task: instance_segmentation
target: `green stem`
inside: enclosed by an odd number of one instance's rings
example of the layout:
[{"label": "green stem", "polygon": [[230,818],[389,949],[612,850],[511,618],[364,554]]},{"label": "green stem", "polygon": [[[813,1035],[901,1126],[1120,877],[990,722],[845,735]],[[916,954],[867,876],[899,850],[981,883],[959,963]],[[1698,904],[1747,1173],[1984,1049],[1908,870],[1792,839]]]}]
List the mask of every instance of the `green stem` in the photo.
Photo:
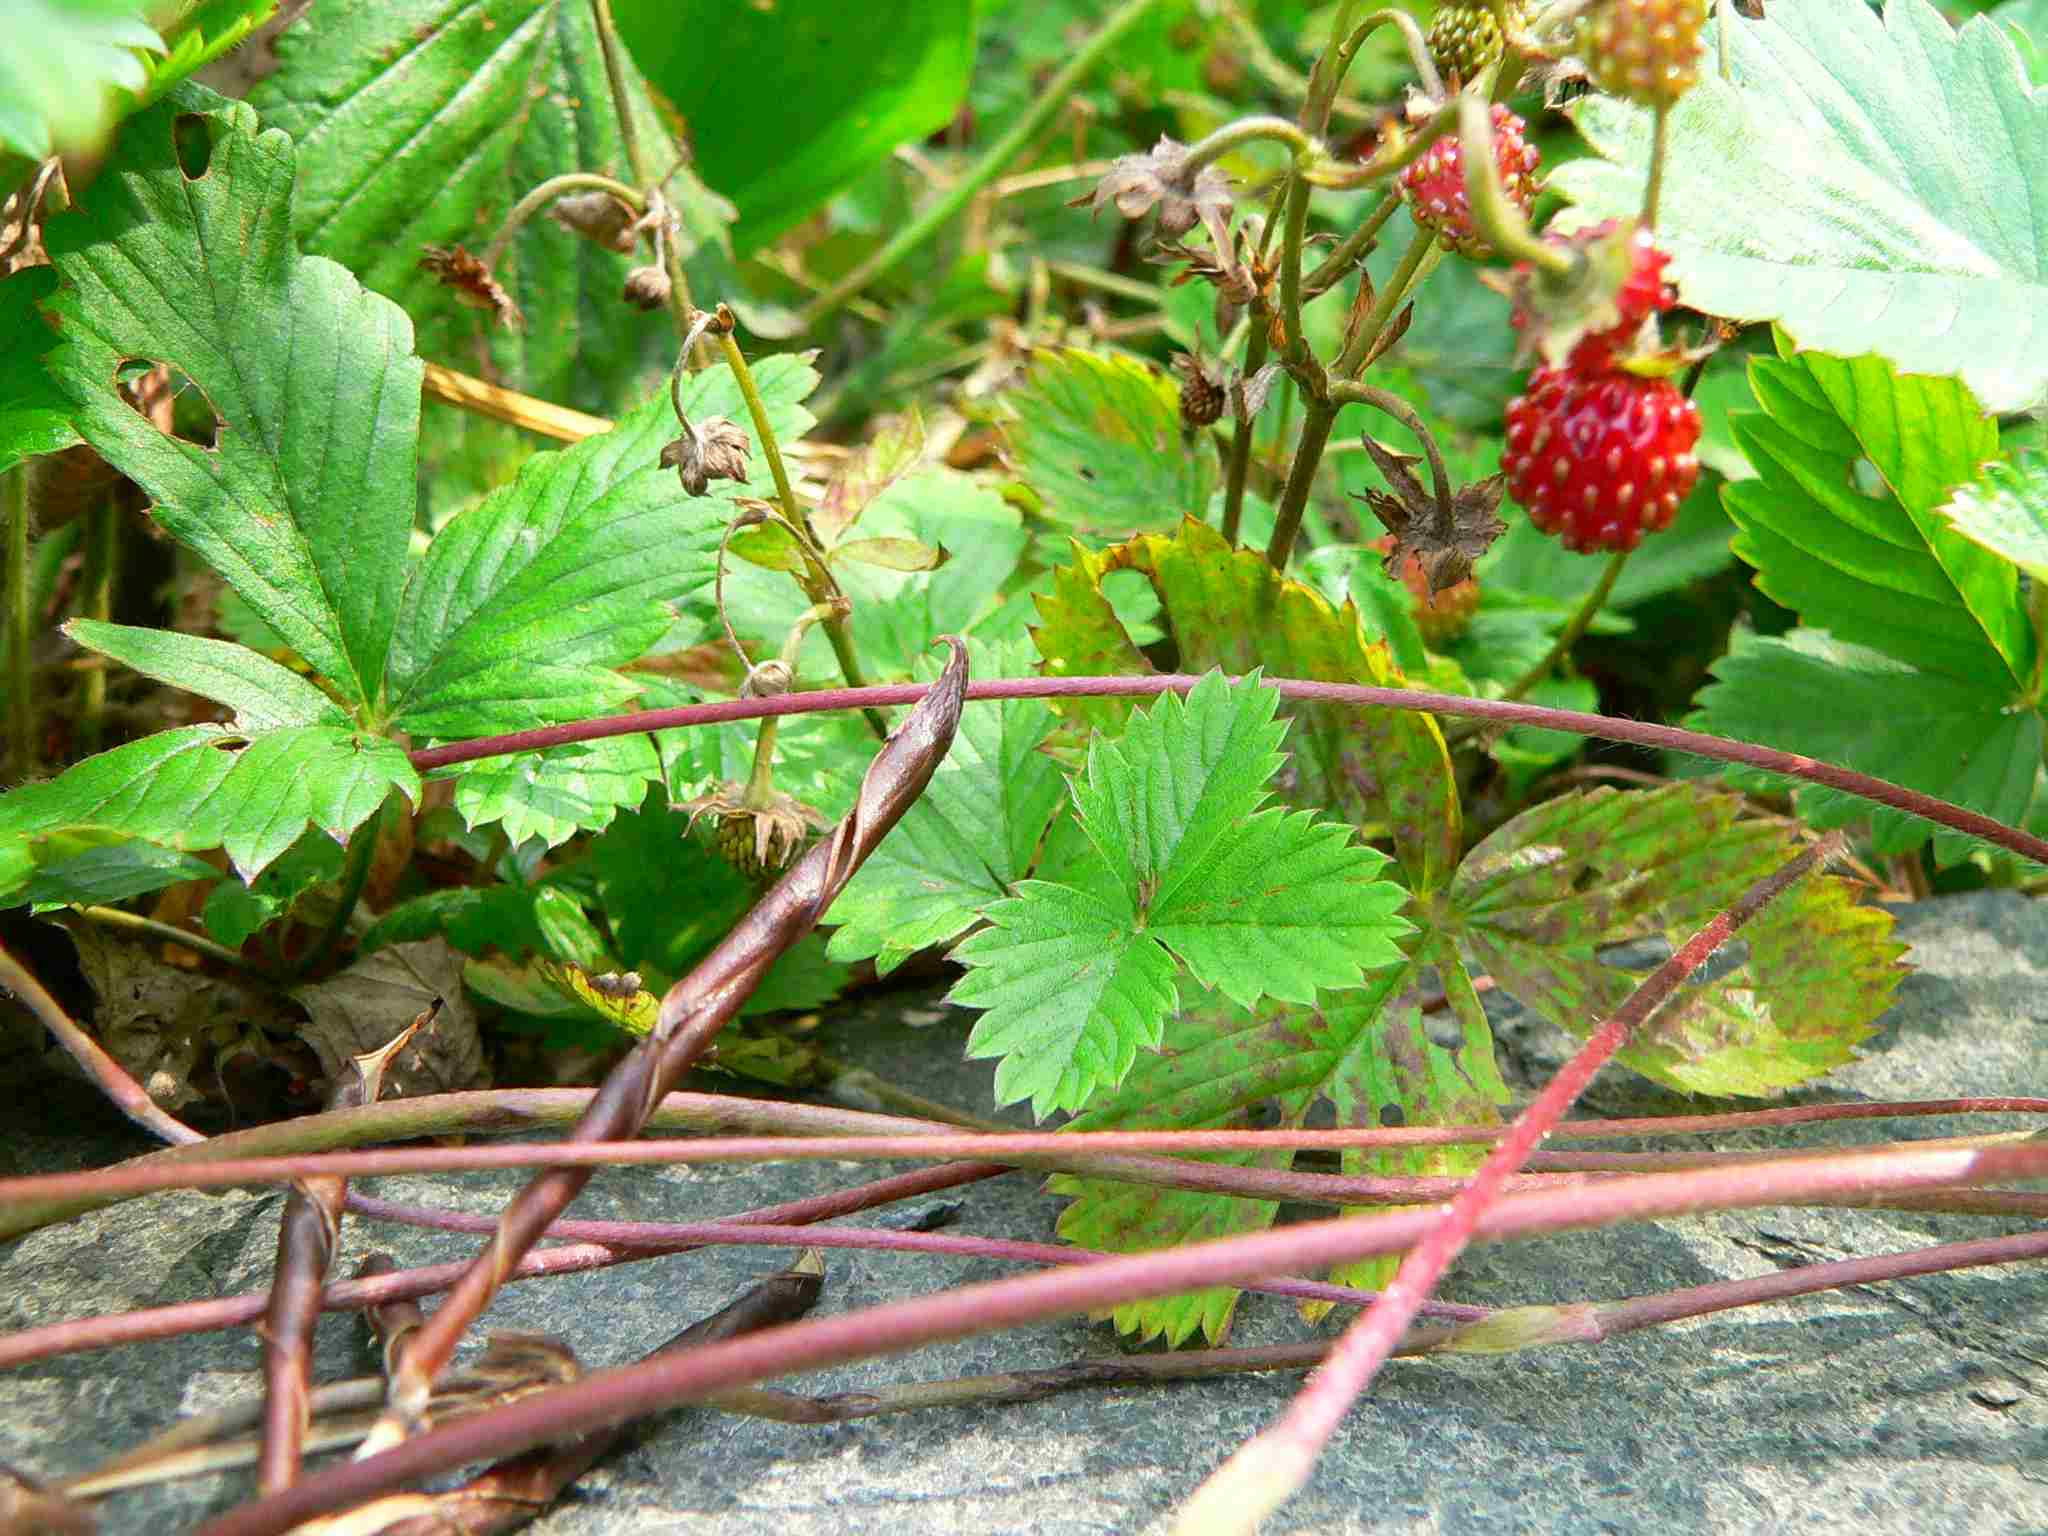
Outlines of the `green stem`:
[{"label": "green stem", "polygon": [[1359,41],[1353,37],[1353,22],[1360,0],[1340,0],[1324,51],[1318,58],[1309,78],[1300,121],[1305,130],[1318,135],[1327,131],[1330,112]]},{"label": "green stem", "polygon": [[336,910],[313,944],[293,968],[293,975],[300,977],[312,974],[327,960],[347,930],[366,883],[388,803],[358,829],[350,847],[341,880]]},{"label": "green stem", "polygon": [[1373,30],[1382,25],[1391,24],[1399,30],[1424,93],[1431,102],[1442,101],[1446,95],[1444,84],[1432,58],[1425,38],[1415,18],[1404,10],[1391,8],[1377,12],[1365,19],[1347,41],[1342,53],[1346,65]]},{"label": "green stem", "polygon": [[[764,809],[773,804],[773,762],[779,717],[767,716],[761,722],[748,781],[742,796],[742,804],[753,809]],[[798,654],[805,636],[813,625],[829,620],[845,611],[843,601],[817,603],[798,618],[789,631],[780,657],[789,677],[794,678]]]},{"label": "green stem", "polygon": [[1519,208],[1509,200],[1501,184],[1492,139],[1488,105],[1475,96],[1461,93],[1456,104],[1467,191],[1473,225],[1497,251],[1511,261],[1524,261],[1555,278],[1571,277],[1579,259],[1536,236]]},{"label": "green stem", "polygon": [[1646,229],[1655,228],[1667,155],[1668,139],[1669,105],[1660,105],[1654,110],[1652,150],[1641,218],[1641,223]]},{"label": "green stem", "polygon": [[[653,166],[647,160],[633,113],[626,75],[624,54],[608,0],[591,0],[592,13],[620,132],[621,142],[634,183],[653,190],[657,185]],[[695,309],[674,241],[662,240],[657,243],[670,284],[668,307],[679,338],[688,335]]]},{"label": "green stem", "polygon": [[1284,143],[1292,150],[1297,161],[1314,158],[1320,150],[1317,142],[1297,124],[1276,116],[1259,116],[1233,121],[1214,131],[1189,148],[1181,172],[1182,178],[1190,182],[1198,172],[1244,145],[1261,140],[1271,140]]},{"label": "green stem", "polygon": [[6,523],[5,609],[7,614],[8,706],[11,774],[18,779],[27,777],[34,768],[36,723],[32,668],[33,627],[30,597],[30,551],[27,464],[23,461],[0,473],[0,512]]},{"label": "green stem", "polygon": [[1315,475],[1333,426],[1338,407],[1333,403],[1310,398],[1306,400],[1304,421],[1268,548],[1267,558],[1276,571],[1284,571],[1300,528]]},{"label": "green stem", "polygon": [[162,921],[108,906],[88,905],[74,909],[79,916],[99,926],[121,930],[136,937],[177,944],[199,955],[268,983],[274,981],[262,969],[239,953],[210,939]]},{"label": "green stem", "polygon": [[[1227,463],[1225,496],[1221,530],[1225,542],[1235,549],[1238,542],[1250,458],[1256,423],[1246,418],[1236,422]],[[1243,375],[1247,381],[1265,364],[1268,347],[1266,327],[1261,324],[1252,326],[1248,336],[1243,363]]]},{"label": "green stem", "polygon": [[[84,609],[87,617],[102,622],[111,621],[115,572],[119,557],[120,509],[110,498],[84,515]],[[81,752],[88,754],[99,751],[104,731],[108,670],[96,667],[85,674],[75,720],[76,741]]]},{"label": "green stem", "polygon": [[950,189],[884,245],[803,308],[798,327],[808,329],[841,307],[847,300],[931,238],[985,188],[1035,139],[1069,96],[1146,13],[1155,0],[1127,0],[1049,82],[1027,112]]},{"label": "green stem", "polygon": [[1402,202],[1400,191],[1396,186],[1388,189],[1364,221],[1341,242],[1305,280],[1305,289],[1310,298],[1318,296],[1343,278],[1362,257],[1368,247]]},{"label": "green stem", "polygon": [[[802,532],[813,548],[822,548],[804,510],[798,502],[765,405],[741,348],[728,328],[718,337],[723,355],[742,392],[760,444],[767,460],[785,518]],[[841,671],[849,686],[865,686],[847,615],[840,613],[825,621],[826,632]],[[862,712],[877,739],[887,740],[889,726],[878,710],[869,707]],[[814,578],[807,586],[807,595],[817,604],[838,596],[837,592],[808,589],[819,585]]]},{"label": "green stem", "polygon": [[1407,428],[1421,444],[1431,469],[1434,495],[1439,521],[1435,533],[1446,540],[1454,533],[1450,483],[1446,465],[1436,440],[1418,414],[1408,402],[1387,391],[1351,380],[1341,380],[1331,386],[1331,399],[1338,404],[1362,403],[1394,418]]},{"label": "green stem", "polygon": [[547,206],[568,193],[587,190],[604,191],[638,212],[644,212],[645,203],[641,193],[609,176],[585,172],[570,172],[553,177],[537,185],[516,203],[481,256],[482,265],[493,270],[520,229]]},{"label": "green stem", "polygon": [[1514,683],[1501,697],[1507,701],[1518,700],[1546,678],[1569,653],[1605,605],[1631,552],[1624,550],[1616,553],[1609,561],[1598,583],[1586,596],[1545,657]]},{"label": "green stem", "polygon": [[1310,186],[1298,165],[1291,173],[1288,184],[1282,254],[1281,293],[1286,355],[1290,362],[1303,363],[1309,361],[1302,321],[1302,286],[1301,257],[1305,240]]},{"label": "green stem", "polygon": [[1416,235],[1355,335],[1338,360],[1332,372],[1342,378],[1350,378],[1360,371],[1384,328],[1399,311],[1436,245],[1435,231],[1419,227]]}]

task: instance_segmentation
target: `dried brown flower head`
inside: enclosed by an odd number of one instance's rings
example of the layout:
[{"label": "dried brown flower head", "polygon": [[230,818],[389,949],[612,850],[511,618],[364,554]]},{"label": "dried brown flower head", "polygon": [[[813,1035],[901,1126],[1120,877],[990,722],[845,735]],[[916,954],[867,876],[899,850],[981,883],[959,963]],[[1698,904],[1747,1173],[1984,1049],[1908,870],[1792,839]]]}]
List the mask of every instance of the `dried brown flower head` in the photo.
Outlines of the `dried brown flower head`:
[{"label": "dried brown flower head", "polygon": [[664,267],[658,263],[634,267],[628,273],[624,284],[622,296],[625,302],[643,310],[655,310],[667,303],[672,291],[671,281]]},{"label": "dried brown flower head", "polygon": [[1198,222],[1211,222],[1212,232],[1227,224],[1232,203],[1229,179],[1211,165],[1189,174],[1188,146],[1163,135],[1150,152],[1118,157],[1093,191],[1071,201],[1070,206],[1089,205],[1092,214],[1111,203],[1124,218],[1137,219],[1157,206],[1159,232],[1174,240],[1192,230]]},{"label": "dried brown flower head", "polygon": [[501,324],[514,331],[523,329],[523,316],[515,302],[482,261],[459,244],[451,247],[425,246],[418,265],[454,293],[458,301],[468,307],[493,311]]},{"label": "dried brown flower head", "polygon": [[706,495],[710,479],[746,480],[751,446],[744,429],[725,417],[713,417],[700,424],[684,423],[684,434],[663,447],[660,457],[661,467],[677,469],[683,489],[693,497]]},{"label": "dried brown flower head", "polygon": [[1412,472],[1418,457],[1391,450],[1367,435],[1362,442],[1393,492],[1369,491],[1361,496],[1393,537],[1382,565],[1396,580],[1412,557],[1433,594],[1442,592],[1471,576],[1474,563],[1507,528],[1495,512],[1505,493],[1505,476],[1497,474],[1452,490],[1448,509],[1440,508],[1435,497]]}]

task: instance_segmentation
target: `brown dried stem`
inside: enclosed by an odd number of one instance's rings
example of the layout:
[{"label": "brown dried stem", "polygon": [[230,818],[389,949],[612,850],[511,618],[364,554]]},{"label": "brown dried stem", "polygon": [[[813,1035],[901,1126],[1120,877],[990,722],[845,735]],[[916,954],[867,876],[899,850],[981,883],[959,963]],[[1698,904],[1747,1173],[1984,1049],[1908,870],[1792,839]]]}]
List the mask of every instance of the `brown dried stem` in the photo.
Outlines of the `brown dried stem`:
[{"label": "brown dried stem", "polygon": [[[265,1410],[258,1473],[258,1488],[267,1494],[292,1485],[302,1471],[304,1438],[311,1416],[311,1362],[314,1333],[326,1281],[339,1248],[341,1219],[347,1196],[347,1179],[328,1174],[295,1180],[283,1209],[270,1300],[262,1330],[264,1345]],[[430,1024],[443,1005],[439,998],[385,1045],[353,1058],[330,1094],[328,1109],[345,1109],[377,1101],[388,1066],[422,1028]]]}]

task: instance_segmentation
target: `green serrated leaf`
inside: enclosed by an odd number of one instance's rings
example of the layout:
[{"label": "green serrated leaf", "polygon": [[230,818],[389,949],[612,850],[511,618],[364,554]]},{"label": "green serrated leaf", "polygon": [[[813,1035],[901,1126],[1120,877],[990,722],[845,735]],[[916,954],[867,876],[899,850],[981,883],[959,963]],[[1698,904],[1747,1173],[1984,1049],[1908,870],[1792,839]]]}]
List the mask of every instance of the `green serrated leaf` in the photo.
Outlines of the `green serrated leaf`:
[{"label": "green serrated leaf", "polygon": [[183,881],[217,879],[217,869],[186,854],[107,827],[63,826],[18,839],[14,850],[19,860],[0,862],[0,904],[26,903],[38,912],[58,907],[112,903],[153,892]]},{"label": "green serrated leaf", "polygon": [[649,784],[661,778],[660,758],[646,735],[631,735],[553,748],[541,752],[487,760],[465,767],[456,781],[455,807],[471,829],[499,822],[514,846],[536,837],[552,849],[580,832],[602,831],[620,810],[639,806]]},{"label": "green serrated leaf", "polygon": [[155,103],[173,87],[238,48],[278,12],[277,0],[202,0],[188,8],[168,34],[171,49],[162,59],[146,60],[149,81],[134,103],[135,109]]},{"label": "green serrated leaf", "polygon": [[[251,110],[187,85],[130,123],[86,207],[51,224],[46,240],[64,286],[49,305],[64,330],[50,370],[73,400],[79,433],[156,500],[155,519],[207,561],[355,708],[372,709],[380,694],[412,527],[418,400],[422,373],[406,316],[331,262],[297,256],[290,234],[295,157],[284,134],[261,131]],[[127,403],[116,388],[120,369],[136,358],[167,362],[190,378],[217,416],[219,440],[210,448],[165,435]],[[208,147],[204,174],[187,177],[176,141],[179,121],[200,128]]]},{"label": "green serrated leaf", "polygon": [[2029,452],[2012,461],[1997,461],[1984,465],[1975,480],[1960,485],[1937,511],[1965,538],[2019,566],[2037,581],[2048,580],[2048,456]]},{"label": "green serrated leaf", "polygon": [[[1675,255],[1670,271],[1686,304],[1718,317],[1778,321],[1806,347],[1847,356],[1876,351],[1904,372],[1959,377],[1993,410],[2026,409],[2048,388],[2048,206],[2036,194],[2048,180],[2048,96],[2030,90],[2009,31],[1983,16],[1955,28],[1926,0],[1890,0],[1881,18],[1861,0],[1802,0],[1736,26],[1730,38],[1735,84],[1707,75],[1671,112],[1658,237]],[[1653,129],[1650,111],[1594,95],[1575,108],[1575,121],[1602,156],[1561,165],[1549,179],[1591,219],[1634,216],[1641,207]]]},{"label": "green serrated leaf", "polygon": [[[1167,1026],[1161,1052],[1142,1056],[1125,1081],[1071,1123],[1076,1130],[1249,1128],[1255,1105],[1268,1111],[1258,1123],[1298,1128],[1314,1112],[1344,1127],[1494,1122],[1508,1094],[1495,1066],[1490,1032],[1456,953],[1440,943],[1432,948],[1462,1035],[1455,1048],[1436,1044],[1424,1026],[1425,993],[1421,957],[1400,959],[1367,975],[1363,989],[1324,999],[1320,1009],[1272,1002],[1244,1010],[1215,995],[1198,996]],[[1120,1252],[1142,1251],[1267,1228],[1278,1204],[1061,1176],[1050,1187],[1076,1198],[1060,1216],[1059,1235],[1083,1246]],[[1223,1341],[1239,1293],[1228,1287],[1117,1308],[1113,1316],[1119,1329],[1178,1345],[1199,1328],[1212,1344]],[[1345,1153],[1342,1170],[1355,1174],[1456,1174],[1475,1166],[1484,1149],[1426,1148],[1398,1153]],[[1287,1168],[1294,1156],[1279,1152],[1213,1155],[1202,1160],[1233,1166]],[[1334,1274],[1339,1283],[1382,1285],[1387,1261],[1375,1260]]]},{"label": "green serrated leaf", "polygon": [[[1774,822],[1737,822],[1742,803],[1736,795],[1676,783],[1650,792],[1622,794],[1605,787],[1550,800],[1513,819],[1471,851],[1451,888],[1448,919],[1476,962],[1516,999],[1583,1039],[1641,980],[1609,951],[1615,946],[1646,940],[1652,966],[1797,850],[1793,836]],[[1846,882],[1818,875],[1800,882],[1747,925],[1725,955],[1741,961],[1684,989],[1661,1009],[1615,1059],[1682,1092],[1765,1096],[1805,1082],[1852,1059],[1854,1046],[1871,1033],[1903,974],[1888,912],[1857,905]]]},{"label": "green serrated leaf", "polygon": [[56,288],[56,274],[47,267],[32,267],[0,279],[0,335],[12,338],[11,344],[0,350],[0,473],[34,454],[58,452],[80,440],[71,423],[71,404],[44,367],[43,356],[57,340],[37,306]]},{"label": "green serrated leaf", "polygon": [[[394,639],[391,672],[393,709],[405,729],[446,739],[498,729],[510,709],[530,724],[618,708],[634,688],[607,670],[634,659],[671,630],[682,608],[709,593],[718,543],[734,495],[749,493],[751,482],[719,481],[705,498],[690,497],[659,461],[661,446],[677,429],[665,387],[621,418],[612,429],[559,452],[533,455],[515,481],[442,528],[408,586]],[[756,379],[779,437],[794,441],[812,420],[799,403],[817,379],[802,358],[778,355],[756,365]],[[684,409],[694,418],[745,411],[729,371],[719,368],[693,376],[682,386]],[[542,690],[532,683],[549,668],[555,680]]]},{"label": "green serrated leaf", "polygon": [[[1840,642],[1826,632],[1801,628],[1776,639],[1735,630],[1729,652],[1712,666],[1715,682],[1700,692],[1688,726],[1803,754],[1890,779],[2018,826],[2026,812],[2043,755],[2044,723],[2038,708],[2015,708],[2010,684],[1997,672],[1975,680],[1915,670],[1877,652]],[[1935,856],[1942,865],[1955,863],[1980,846],[1975,840],[1839,791],[1799,784],[1794,791],[1800,816],[1821,828],[1869,820],[1874,847],[1884,855],[1911,851],[1933,835]],[[1732,782],[1782,789],[1792,787],[1771,776],[1729,773]]]},{"label": "green serrated leaf", "polygon": [[562,889],[543,885],[532,892],[533,913],[545,953],[555,961],[587,971],[605,971],[611,968],[612,960],[603,937],[578,900]]},{"label": "green serrated leaf", "polygon": [[1121,742],[1096,741],[1075,799],[1090,848],[1062,882],[1024,881],[1016,897],[987,907],[989,926],[954,950],[970,968],[951,998],[986,1010],[969,1037],[970,1056],[1000,1056],[995,1092],[1003,1103],[1029,1097],[1041,1117],[1054,1108],[1078,1109],[1093,1092],[1120,1083],[1141,1048],[1154,1049],[1178,997],[1174,976],[1178,966],[1246,1006],[1264,996],[1312,1002],[1318,988],[1357,985],[1362,970],[1398,957],[1391,940],[1408,927],[1396,914],[1407,898],[1400,887],[1374,879],[1387,861],[1375,851],[1352,843],[1349,829],[1262,805],[1282,760],[1276,695],[1253,684],[1230,685],[1213,673],[1185,700],[1170,694],[1132,720]]},{"label": "green serrated leaf", "polygon": [[253,738],[218,726],[195,726],[164,732],[87,759],[47,782],[26,786],[0,798],[0,840],[69,824],[98,824],[188,852],[222,846],[245,881],[252,878],[294,843],[310,823],[340,842],[370,817],[393,788],[417,803],[420,783],[403,750],[390,740],[329,725],[308,725],[275,730]]},{"label": "green serrated leaf", "polygon": [[[967,930],[990,904],[1007,898],[1032,865],[1047,826],[1063,795],[1060,771],[1055,761],[1038,750],[1052,724],[1052,712],[1043,700],[1013,700],[965,712],[951,748],[923,794],[863,865],[828,911],[826,921],[838,925],[827,950],[838,961],[874,958],[877,975],[886,975],[919,949],[948,942]],[[1011,675],[1024,671],[1025,646],[990,648],[970,640],[971,669],[976,677]],[[923,660],[919,675],[936,677],[938,662]]]},{"label": "green serrated leaf", "polygon": [[[1036,599],[1043,624],[1032,633],[1050,675],[1157,671],[1120,622],[1102,585],[1115,570],[1134,570],[1147,579],[1161,600],[1161,619],[1184,671],[1222,670],[1238,676],[1262,668],[1275,675],[1386,686],[1404,683],[1385,646],[1368,641],[1354,605],[1335,608],[1312,587],[1277,574],[1258,551],[1230,549],[1215,530],[1190,518],[1172,538],[1148,534],[1096,554],[1074,545],[1071,563],[1055,572],[1053,591]],[[1461,836],[1457,793],[1440,732],[1431,718],[1414,712],[1352,709],[1318,704],[1285,704],[1294,772],[1282,794],[1289,802],[1391,837],[1407,882],[1425,892],[1441,885],[1455,867]],[[1062,700],[1060,713],[1107,730],[1117,729],[1132,710],[1128,700]]]},{"label": "green serrated leaf", "polygon": [[[620,28],[642,69],[690,124],[696,167],[710,185],[739,208],[734,245],[744,255],[792,227],[863,171],[880,164],[901,144],[916,142],[947,124],[961,105],[974,59],[975,8],[971,0],[873,0],[854,8],[835,0],[794,0],[735,9],[725,0],[621,0],[616,9]],[[747,61],[746,91],[756,102],[785,104],[785,111],[734,112],[730,60]]]},{"label": "green serrated leaf", "polygon": [[147,83],[147,67],[137,51],[162,52],[165,44],[145,18],[149,7],[137,0],[9,0],[5,19],[8,47],[0,52],[0,148],[38,161],[54,152],[69,154],[97,151],[118,115],[119,91],[138,91]]},{"label": "green serrated leaf", "polygon": [[[384,0],[338,10],[316,26],[287,28],[277,39],[278,70],[251,89],[249,103],[300,145],[299,237],[307,251],[351,264],[366,286],[401,303],[419,326],[421,351],[470,372],[487,372],[533,394],[610,414],[636,396],[662,367],[674,340],[621,305],[625,273],[637,261],[582,239],[543,215],[523,225],[496,271],[526,319],[517,333],[458,303],[418,266],[423,246],[462,244],[478,255],[516,201],[547,178],[571,171],[600,171],[631,182],[590,8],[577,0]],[[696,293],[730,290],[724,230],[731,213],[685,163],[630,58],[624,67],[640,141],[681,221],[680,248]]]},{"label": "green serrated leaf", "polygon": [[323,834],[307,833],[249,884],[230,879],[219,881],[209,893],[201,916],[208,933],[221,944],[237,950],[257,931],[290,912],[302,897],[324,883],[340,878],[346,857],[342,846]]},{"label": "green serrated leaf", "polygon": [[[1937,514],[1949,493],[1998,453],[1997,428],[1956,381],[1900,376],[1874,357],[1844,360],[1808,353],[1784,360],[1754,359],[1750,378],[1764,412],[1734,417],[1735,431],[1758,470],[1758,479],[1728,487],[1723,497],[1740,530],[1735,553],[1757,569],[1760,588],[1808,624],[1923,669],[1981,681],[2003,670],[2017,687],[2032,674],[2034,642],[2012,565],[1969,542]],[[1858,464],[1874,469],[1876,482],[1859,489]]]},{"label": "green serrated leaf", "polygon": [[1125,535],[1132,531],[1170,527],[1177,517],[1205,511],[1213,482],[1214,458],[1200,443],[1183,442],[1176,387],[1155,368],[1131,358],[1062,349],[1037,352],[1025,382],[1002,397],[1007,414],[1005,429],[1018,471],[1041,499],[1044,513],[1062,526]]},{"label": "green serrated leaf", "polygon": [[62,626],[64,633],[80,645],[110,657],[144,675],[227,706],[233,711],[235,728],[250,733],[289,726],[310,725],[349,726],[347,714],[308,679],[240,644],[160,630],[118,625],[86,619],[73,619]]}]

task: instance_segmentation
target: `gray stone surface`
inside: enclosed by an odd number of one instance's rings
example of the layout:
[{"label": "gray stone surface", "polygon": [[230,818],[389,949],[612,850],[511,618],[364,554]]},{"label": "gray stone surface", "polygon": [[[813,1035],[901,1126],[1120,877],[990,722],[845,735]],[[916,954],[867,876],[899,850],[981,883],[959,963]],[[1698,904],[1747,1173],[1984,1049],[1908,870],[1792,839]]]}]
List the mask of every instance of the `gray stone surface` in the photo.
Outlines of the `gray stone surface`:
[{"label": "gray stone surface", "polygon": [[[1508,1357],[1397,1364],[1351,1417],[1309,1489],[1267,1528],[1292,1532],[2048,1532],[2048,1270],[2006,1267],[1728,1313],[1615,1341]],[[736,1532],[1063,1533],[1158,1530],[1173,1500],[1287,1403],[1295,1378],[1246,1378],[818,1427],[788,1427],[685,1410],[661,1422],[533,1528],[544,1536]],[[2005,893],[1930,901],[1900,913],[1918,970],[1863,1061],[1837,1074],[1815,1097],[2038,1093],[2048,1081],[2048,908]],[[1444,1294],[1487,1304],[1624,1296],[1755,1274],[1807,1258],[1883,1252],[2019,1228],[2014,1222],[1883,1213],[1770,1210],[1486,1249],[1460,1263]],[[279,1197],[238,1193],[139,1200],[0,1247],[0,1328],[258,1287],[270,1269]],[[258,1344],[248,1331],[147,1344],[0,1372],[0,1461],[62,1475],[252,1385]],[[590,1364],[631,1359],[780,1259],[764,1250],[704,1252],[508,1290],[489,1321],[562,1333]],[[600,1175],[578,1214],[683,1219],[734,1210],[864,1178],[870,1169],[803,1164],[748,1169],[636,1170]],[[87,1094],[41,1079],[8,1110],[0,1170],[99,1165],[142,1145]],[[1117,1349],[1106,1327],[1072,1321],[823,1374],[815,1391],[1059,1362]],[[913,1027],[871,1016],[834,1027],[835,1048],[933,1096],[985,1107],[987,1071],[959,1062],[960,1020]],[[824,1308],[841,1310],[1000,1272],[1001,1266],[834,1253]],[[116,1534],[176,1531],[241,1494],[238,1474],[108,1500],[105,1529]],[[1016,1176],[968,1190],[961,1231],[1048,1238],[1056,1205]],[[509,1178],[380,1180],[378,1192],[489,1210],[513,1183]],[[410,1264],[465,1251],[455,1238],[350,1224],[348,1264],[375,1242]],[[1248,1298],[1235,1342],[1272,1342],[1307,1331],[1285,1302]],[[351,1320],[324,1321],[317,1364],[329,1376],[363,1371],[368,1359]],[[1543,1031],[1510,1017],[1503,1025],[1520,1059],[1542,1067]],[[1615,1080],[1608,1103],[1660,1102]],[[1956,1134],[1957,1122],[1923,1121],[1903,1135]],[[896,998],[879,1007],[930,1019],[935,1010]]]}]

